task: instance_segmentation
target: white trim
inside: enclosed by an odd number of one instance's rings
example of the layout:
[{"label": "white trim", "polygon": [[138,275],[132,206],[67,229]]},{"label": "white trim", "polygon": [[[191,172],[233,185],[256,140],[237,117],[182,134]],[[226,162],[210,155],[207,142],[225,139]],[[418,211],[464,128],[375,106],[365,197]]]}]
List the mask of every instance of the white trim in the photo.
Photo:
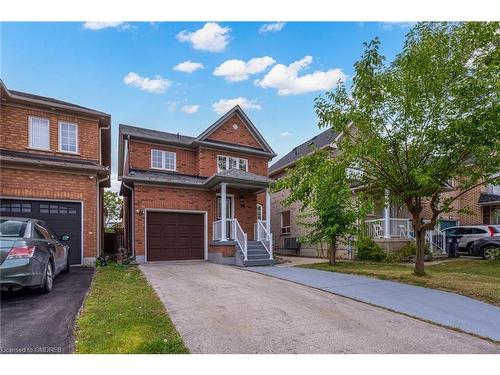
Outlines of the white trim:
[{"label": "white trim", "polygon": [[[67,153],[72,154],[78,154],[79,152],[79,128],[77,123],[65,121],[60,120],[59,122],[58,120],[58,148],[59,152]],[[76,130],[75,129],[76,147],[76,151],[72,151],[64,150],[62,148],[62,141],[61,137],[62,133],[61,130],[61,126],[62,124],[75,126]]]},{"label": "white trim", "polygon": [[63,202],[76,203],[80,203],[81,207],[81,260],[80,265],[84,265],[84,247],[83,243],[84,239],[84,206],[85,206],[83,201],[76,200],[60,199],[52,199],[38,198],[22,197],[0,196],[0,199],[24,200],[40,201],[55,202]]},{"label": "white trim", "polygon": [[217,172],[219,173],[222,171],[224,171],[219,168],[219,161],[218,163],[219,157],[223,157],[226,158],[226,169],[224,170],[230,170],[229,165],[229,158],[236,159],[237,161],[237,170],[242,170],[239,168],[239,164],[240,160],[245,160],[246,162],[246,170],[244,171],[248,172],[248,159],[244,158],[227,155],[219,154],[217,154],[216,162],[217,164]]},{"label": "white trim", "polygon": [[[204,234],[205,238],[204,253],[204,260],[208,260],[208,211],[192,210],[168,209],[162,209],[146,208],[144,211],[145,220],[144,218],[144,239],[145,237],[144,246],[144,262],[148,264],[147,251],[147,212],[161,212],[181,213],[204,214]],[[135,256],[137,257],[137,253]]]},{"label": "white trim", "polygon": [[[152,148],[151,151],[151,156],[150,163],[151,169],[161,170],[172,171],[177,171],[176,158],[176,153],[175,151],[161,150]],[[165,155],[166,153],[170,153],[174,155],[174,169],[168,168],[165,167]],[[161,156],[161,161],[162,167],[154,167],[153,164],[153,151],[157,151],[161,153],[162,157]]]},{"label": "white trim", "polygon": [[[50,126],[50,119],[48,118],[37,116],[28,116],[28,147],[33,149],[42,150],[44,151],[51,150],[51,144],[50,133],[51,135]],[[32,121],[33,119],[46,120],[48,123],[48,147],[46,148],[40,147],[36,147],[32,145]]]}]

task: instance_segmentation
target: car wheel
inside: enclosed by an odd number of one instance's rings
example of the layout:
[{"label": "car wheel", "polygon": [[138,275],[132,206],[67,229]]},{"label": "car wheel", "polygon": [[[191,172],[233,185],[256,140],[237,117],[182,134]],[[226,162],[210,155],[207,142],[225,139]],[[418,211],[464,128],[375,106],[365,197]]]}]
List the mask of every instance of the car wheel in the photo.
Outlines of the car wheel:
[{"label": "car wheel", "polygon": [[44,285],[41,290],[46,293],[51,292],[53,287],[53,278],[54,276],[53,271],[52,262],[49,260],[47,264],[45,272]]},{"label": "car wheel", "polygon": [[485,259],[492,260],[494,256],[495,251],[499,248],[496,247],[490,246],[486,246],[482,251],[482,255],[483,259]]},{"label": "car wheel", "polygon": [[63,271],[63,273],[69,273],[70,271],[70,255],[71,254],[67,253],[66,265]]}]

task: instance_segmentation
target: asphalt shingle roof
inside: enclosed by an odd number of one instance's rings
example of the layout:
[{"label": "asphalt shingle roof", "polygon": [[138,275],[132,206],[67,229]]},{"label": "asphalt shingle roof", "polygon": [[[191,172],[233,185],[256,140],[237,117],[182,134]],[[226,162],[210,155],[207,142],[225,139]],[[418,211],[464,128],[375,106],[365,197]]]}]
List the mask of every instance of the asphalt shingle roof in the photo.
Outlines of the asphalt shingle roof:
[{"label": "asphalt shingle roof", "polygon": [[298,159],[310,153],[311,153],[313,147],[316,148],[320,148],[332,143],[338,134],[334,132],[330,128],[303,143],[296,147],[283,157],[274,163],[269,169],[269,175],[280,169],[294,162]]},{"label": "asphalt shingle roof", "polygon": [[479,203],[500,202],[500,195],[495,194],[481,193],[479,199]]},{"label": "asphalt shingle roof", "polygon": [[131,135],[137,137],[141,137],[152,138],[168,142],[183,143],[187,145],[191,144],[196,138],[194,137],[184,135],[149,129],[133,126],[128,125],[120,124],[120,132],[126,134]]}]

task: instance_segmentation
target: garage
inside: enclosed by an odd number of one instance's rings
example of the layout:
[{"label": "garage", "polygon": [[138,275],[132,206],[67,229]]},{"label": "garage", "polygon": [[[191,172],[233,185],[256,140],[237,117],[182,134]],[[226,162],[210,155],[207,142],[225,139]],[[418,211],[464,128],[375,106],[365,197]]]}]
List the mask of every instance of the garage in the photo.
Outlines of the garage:
[{"label": "garage", "polygon": [[66,243],[70,246],[71,264],[82,264],[82,210],[80,202],[52,201],[29,200],[21,199],[1,199],[0,204],[0,215],[5,216],[28,217],[42,220],[56,233],[59,238],[63,235],[70,235],[70,240]]},{"label": "garage", "polygon": [[158,212],[152,211],[147,213],[146,220],[147,234],[147,261],[188,260],[204,259],[205,239],[205,218],[203,213],[165,212]]}]

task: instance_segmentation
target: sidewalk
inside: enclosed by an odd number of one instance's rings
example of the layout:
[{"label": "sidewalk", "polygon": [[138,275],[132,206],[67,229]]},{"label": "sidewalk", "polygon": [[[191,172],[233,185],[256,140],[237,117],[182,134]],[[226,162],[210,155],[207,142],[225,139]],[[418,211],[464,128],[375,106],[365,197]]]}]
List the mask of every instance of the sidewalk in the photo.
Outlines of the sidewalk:
[{"label": "sidewalk", "polygon": [[411,316],[491,339],[500,342],[500,308],[495,306],[453,293],[361,276],[325,271],[292,267],[248,267],[247,270],[298,283],[385,308]]}]

